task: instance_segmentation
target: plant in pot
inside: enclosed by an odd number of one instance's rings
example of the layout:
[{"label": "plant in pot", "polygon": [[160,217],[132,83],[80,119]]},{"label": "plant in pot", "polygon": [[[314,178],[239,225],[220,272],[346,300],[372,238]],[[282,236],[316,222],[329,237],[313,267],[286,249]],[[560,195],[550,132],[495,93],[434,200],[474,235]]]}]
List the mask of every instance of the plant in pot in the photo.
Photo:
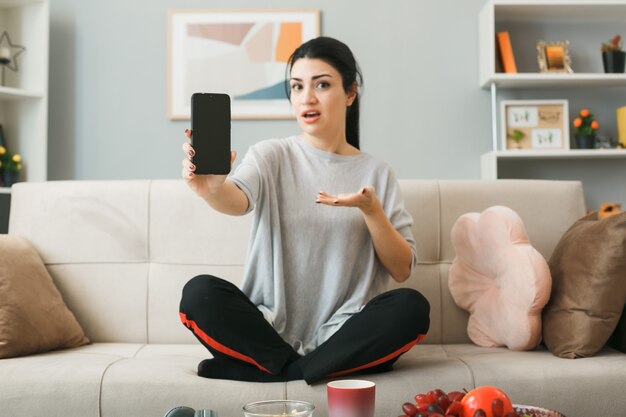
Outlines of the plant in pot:
[{"label": "plant in pot", "polygon": [[507,135],[507,137],[513,140],[515,144],[512,148],[515,149],[521,149],[521,142],[525,136],[524,132],[522,130],[518,129],[514,129],[512,132]]},{"label": "plant in pot", "polygon": [[576,129],[575,136],[578,149],[591,149],[594,147],[595,135],[599,125],[591,112],[587,109],[581,109],[578,117],[573,120],[573,124]]},{"label": "plant in pot", "polygon": [[623,46],[623,42],[620,35],[616,35],[607,43],[602,42],[602,48],[601,46],[603,62],[605,73],[625,73],[626,53],[622,50]]},{"label": "plant in pot", "polygon": [[20,173],[22,169],[22,159],[19,153],[13,154],[4,147],[0,145],[0,171],[2,182],[2,186],[7,187],[11,187],[14,183],[18,181]]}]

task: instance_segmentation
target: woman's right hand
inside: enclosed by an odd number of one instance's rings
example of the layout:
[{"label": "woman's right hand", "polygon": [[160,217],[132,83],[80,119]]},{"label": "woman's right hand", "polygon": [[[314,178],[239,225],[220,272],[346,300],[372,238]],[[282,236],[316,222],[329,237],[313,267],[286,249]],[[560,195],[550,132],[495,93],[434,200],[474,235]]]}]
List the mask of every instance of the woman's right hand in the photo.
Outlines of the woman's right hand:
[{"label": "woman's right hand", "polygon": [[[184,142],[182,147],[185,157],[182,162],[182,176],[192,190],[198,195],[202,197],[215,192],[222,187],[226,180],[227,175],[205,175],[195,174],[196,167],[191,160],[195,153],[190,141],[192,134],[191,130],[187,129],[186,128],[185,133],[187,140]],[[236,157],[236,152],[231,150],[231,170]]]}]

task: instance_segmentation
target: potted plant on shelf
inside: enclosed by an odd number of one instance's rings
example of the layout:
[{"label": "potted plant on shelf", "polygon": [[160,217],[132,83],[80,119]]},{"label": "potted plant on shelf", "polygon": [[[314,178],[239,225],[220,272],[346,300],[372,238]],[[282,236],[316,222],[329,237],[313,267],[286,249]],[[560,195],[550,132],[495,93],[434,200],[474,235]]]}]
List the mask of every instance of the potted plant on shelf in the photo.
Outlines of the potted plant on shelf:
[{"label": "potted plant on shelf", "polygon": [[626,58],[626,52],[622,51],[623,43],[620,35],[616,35],[607,43],[602,43],[602,56],[605,73],[624,73]]},{"label": "potted plant on shelf", "polygon": [[575,136],[578,149],[592,149],[594,146],[595,136],[596,132],[599,127],[598,123],[588,109],[581,109],[578,117],[573,120],[573,124],[576,129]]},{"label": "potted plant on shelf", "polygon": [[19,175],[22,169],[22,159],[19,153],[13,154],[7,150],[4,146],[0,146],[0,171],[2,183],[2,186],[6,187],[10,187],[19,180]]},{"label": "potted plant on shelf", "polygon": [[521,142],[525,136],[524,132],[522,130],[518,129],[514,129],[512,132],[507,135],[507,137],[513,140],[515,144],[512,148],[515,149],[521,149]]}]

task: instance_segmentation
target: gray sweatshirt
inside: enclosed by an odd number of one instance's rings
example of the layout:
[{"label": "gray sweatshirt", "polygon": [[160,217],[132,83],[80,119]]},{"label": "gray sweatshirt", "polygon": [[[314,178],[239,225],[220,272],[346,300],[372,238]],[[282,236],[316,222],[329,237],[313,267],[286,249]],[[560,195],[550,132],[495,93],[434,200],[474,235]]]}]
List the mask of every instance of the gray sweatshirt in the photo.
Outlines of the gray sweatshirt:
[{"label": "gray sweatshirt", "polygon": [[385,290],[390,278],[389,274],[376,256],[371,238],[360,210],[356,208],[326,206],[315,202],[318,191],[324,191],[331,194],[352,193],[367,185],[373,186],[386,214],[395,228],[405,237],[413,252],[412,268],[416,262],[415,242],[411,233],[412,218],[405,208],[395,175],[388,164],[364,152],[351,156],[338,155],[315,148],[299,137],[262,141],[252,146],[230,178],[248,197],[249,204],[248,211],[255,210],[242,289],[278,333],[301,355],[309,353],[329,338],[353,315],[361,311],[367,302]]}]

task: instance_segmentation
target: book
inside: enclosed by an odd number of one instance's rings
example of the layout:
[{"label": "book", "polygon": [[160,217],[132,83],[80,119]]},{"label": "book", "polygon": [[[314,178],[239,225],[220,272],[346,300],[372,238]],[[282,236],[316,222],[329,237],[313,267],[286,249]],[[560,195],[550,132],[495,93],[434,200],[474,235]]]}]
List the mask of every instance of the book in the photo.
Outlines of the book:
[{"label": "book", "polygon": [[513,51],[510,40],[509,32],[497,32],[497,41],[500,61],[503,69],[505,73],[517,73],[517,70],[514,56]]}]

